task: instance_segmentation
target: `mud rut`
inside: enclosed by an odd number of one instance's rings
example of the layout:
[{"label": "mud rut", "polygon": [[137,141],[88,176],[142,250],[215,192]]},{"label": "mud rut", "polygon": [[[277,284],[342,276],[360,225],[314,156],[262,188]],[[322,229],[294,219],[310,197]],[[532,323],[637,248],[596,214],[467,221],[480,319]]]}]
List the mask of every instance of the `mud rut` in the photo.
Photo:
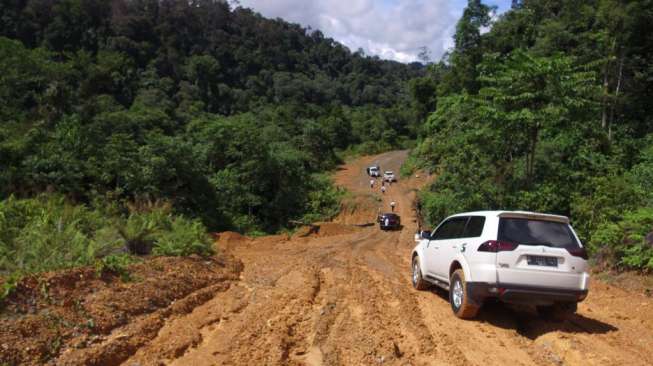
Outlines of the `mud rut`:
[{"label": "mud rut", "polygon": [[[528,309],[516,309],[497,304],[484,307],[477,320],[463,321],[453,317],[445,293],[437,290],[417,292],[410,285],[410,255],[416,226],[411,208],[415,188],[423,183],[423,177],[400,182],[390,187],[381,204],[388,208],[390,200],[395,200],[404,225],[403,231],[383,232],[373,226],[322,236],[292,237],[276,236],[241,240],[229,245],[229,251],[242,260],[245,267],[240,281],[186,315],[169,319],[153,340],[123,364],[130,365],[280,365],[289,364],[322,365],[520,365],[653,364],[653,339],[652,300],[642,295],[629,293],[595,281],[588,299],[580,305],[579,314],[569,321],[562,323],[550,323],[540,320]],[[370,194],[369,179],[364,174],[364,166],[377,161],[382,168],[398,170],[407,152],[392,152],[377,156],[358,159],[336,174],[336,181],[356,194]],[[375,212],[359,212],[355,220],[373,222]]]}]

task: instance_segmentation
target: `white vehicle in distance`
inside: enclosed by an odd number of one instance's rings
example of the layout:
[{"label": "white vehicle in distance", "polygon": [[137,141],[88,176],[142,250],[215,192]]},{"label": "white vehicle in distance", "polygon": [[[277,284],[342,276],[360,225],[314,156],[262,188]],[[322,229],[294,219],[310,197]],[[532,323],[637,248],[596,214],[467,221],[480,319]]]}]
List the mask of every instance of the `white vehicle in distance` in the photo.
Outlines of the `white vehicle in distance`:
[{"label": "white vehicle in distance", "polygon": [[431,233],[426,232],[412,252],[412,284],[418,290],[425,290],[431,285],[436,285],[449,291],[449,300],[454,314],[460,318],[473,318],[486,300],[495,299],[508,303],[535,305],[541,316],[561,320],[577,311],[577,303],[584,300],[588,293],[588,272],[587,253],[570,224],[567,217],[540,213],[516,211],[482,211],[458,214],[448,217]]},{"label": "white vehicle in distance", "polygon": [[396,179],[393,171],[385,171],[383,177],[383,179],[387,182],[392,182],[396,181]]},{"label": "white vehicle in distance", "polygon": [[379,177],[380,175],[380,168],[378,165],[374,165],[367,168],[367,174],[372,177]]}]

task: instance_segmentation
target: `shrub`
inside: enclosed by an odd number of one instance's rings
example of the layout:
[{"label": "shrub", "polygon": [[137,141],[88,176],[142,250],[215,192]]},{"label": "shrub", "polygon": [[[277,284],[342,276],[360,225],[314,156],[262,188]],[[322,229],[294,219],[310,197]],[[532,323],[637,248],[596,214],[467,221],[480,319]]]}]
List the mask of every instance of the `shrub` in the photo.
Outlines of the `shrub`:
[{"label": "shrub", "polygon": [[[47,271],[80,266],[95,265],[99,271],[108,270],[117,273],[126,278],[124,270],[129,262],[128,252],[135,254],[146,254],[153,250],[155,255],[166,255],[183,256],[194,254],[205,256],[212,254],[212,243],[203,224],[199,221],[173,215],[167,207],[150,207],[147,212],[135,211],[125,217],[118,214],[119,210],[96,209],[83,205],[74,205],[67,202],[62,195],[43,195],[32,199],[17,199],[12,197],[0,202],[0,275]],[[5,286],[9,286],[11,282],[4,281]]]},{"label": "shrub", "polygon": [[196,254],[205,257],[214,254],[213,243],[204,226],[199,220],[192,220],[179,216],[171,219],[167,230],[161,230],[156,234],[156,238],[154,243],[153,254],[167,256],[188,256],[192,254]]},{"label": "shrub", "polygon": [[105,257],[97,261],[95,266],[96,272],[100,277],[104,273],[111,273],[119,275],[123,281],[128,281],[132,279],[128,270],[128,266],[134,262],[134,258],[125,253],[121,254],[112,254]]},{"label": "shrub", "polygon": [[400,176],[403,178],[407,178],[411,176],[418,168],[418,160],[414,154],[410,154],[403,164],[402,165],[400,169]]},{"label": "shrub", "polygon": [[20,200],[12,198],[0,202],[0,230],[3,234],[0,243],[0,272],[12,272],[19,271],[32,272],[92,264],[98,256],[113,250],[120,243],[95,240],[94,235],[98,229],[109,224],[102,216],[82,205],[74,206],[66,203],[62,196],[41,196],[35,199]]},{"label": "shrub", "polygon": [[132,254],[141,255],[150,254],[157,236],[159,232],[166,229],[169,225],[169,214],[160,209],[154,209],[154,211],[142,213],[131,213],[126,220],[120,220],[117,230],[124,241],[127,248]]},{"label": "shrub", "polygon": [[611,265],[624,269],[631,269],[647,271],[653,271],[653,244],[647,236],[653,232],[653,208],[642,208],[637,210],[625,213],[621,220],[616,223],[606,222],[600,225],[592,237],[590,243],[590,247],[595,253],[599,253],[605,255],[607,252],[607,257],[602,259],[609,261]]},{"label": "shrub", "polygon": [[462,207],[459,200],[451,190],[443,190],[437,192],[423,191],[420,193],[419,202],[420,211],[428,226],[435,228],[443,219],[452,214],[463,211]]},{"label": "shrub", "polygon": [[13,274],[4,279],[0,287],[0,303],[14,291],[17,287],[19,281],[20,281],[21,277],[20,273],[13,273]]},{"label": "shrub", "polygon": [[338,187],[334,186],[330,178],[324,175],[316,175],[311,176],[312,182],[308,198],[306,213],[302,218],[302,221],[309,222],[323,221],[334,217],[340,211],[340,203],[344,194],[344,190]]}]

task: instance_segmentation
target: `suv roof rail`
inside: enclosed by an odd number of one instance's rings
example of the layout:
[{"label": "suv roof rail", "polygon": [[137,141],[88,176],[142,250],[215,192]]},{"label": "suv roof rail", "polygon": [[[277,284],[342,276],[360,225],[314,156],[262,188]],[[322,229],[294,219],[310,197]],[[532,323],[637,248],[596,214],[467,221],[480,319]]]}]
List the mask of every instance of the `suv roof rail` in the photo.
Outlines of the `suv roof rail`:
[{"label": "suv roof rail", "polygon": [[503,218],[519,218],[540,220],[547,221],[551,221],[569,224],[569,218],[565,216],[533,212],[521,211],[510,211],[506,212],[503,212],[498,215],[498,217]]}]

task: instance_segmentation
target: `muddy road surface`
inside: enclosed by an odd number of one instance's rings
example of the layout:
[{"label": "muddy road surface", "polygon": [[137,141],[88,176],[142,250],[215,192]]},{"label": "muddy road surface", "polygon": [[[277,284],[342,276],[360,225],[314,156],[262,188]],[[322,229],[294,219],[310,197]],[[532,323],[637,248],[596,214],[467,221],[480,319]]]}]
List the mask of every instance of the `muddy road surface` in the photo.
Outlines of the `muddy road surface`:
[{"label": "muddy road surface", "polygon": [[[416,229],[412,204],[416,188],[424,184],[428,177],[401,178],[381,195],[379,181],[372,190],[364,168],[374,162],[397,173],[408,152],[398,151],[359,159],[344,166],[336,174],[336,182],[351,191],[341,215],[332,222],[301,230],[292,236],[282,235],[251,239],[232,233],[222,233],[217,245],[242,260],[244,267],[240,280],[187,314],[168,318],[156,337],[135,352],[124,364],[129,365],[485,365],[653,365],[653,300],[645,295],[622,290],[594,280],[589,296],[579,307],[578,314],[566,322],[554,323],[541,320],[529,309],[512,308],[498,304],[484,307],[476,320],[459,320],[452,315],[445,292],[437,290],[421,292],[414,290],[410,283],[410,254]],[[349,224],[373,223],[378,210],[387,211],[391,200],[395,200],[404,227],[401,231],[381,232],[377,225],[358,227]]]}]

